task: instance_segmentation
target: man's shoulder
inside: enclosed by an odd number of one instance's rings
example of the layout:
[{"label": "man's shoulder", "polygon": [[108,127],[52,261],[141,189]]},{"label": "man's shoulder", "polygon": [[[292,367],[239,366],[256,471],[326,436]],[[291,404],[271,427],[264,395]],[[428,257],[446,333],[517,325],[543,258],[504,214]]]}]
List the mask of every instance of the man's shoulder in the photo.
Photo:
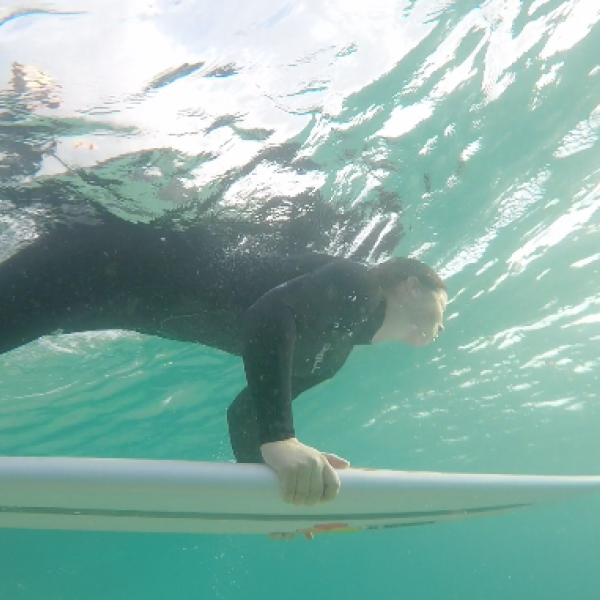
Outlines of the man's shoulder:
[{"label": "man's shoulder", "polygon": [[269,290],[256,304],[261,305],[275,301],[283,300],[285,304],[296,306],[300,304],[307,305],[314,303],[341,302],[348,300],[355,301],[366,301],[370,304],[379,301],[381,292],[378,280],[375,274],[368,265],[346,258],[321,255],[322,261],[315,261],[312,268],[307,269],[293,277]]},{"label": "man's shoulder", "polygon": [[312,273],[322,275],[328,277],[332,277],[337,281],[357,282],[364,281],[376,281],[377,279],[375,274],[369,266],[361,262],[346,258],[340,257],[331,257],[331,260]]},{"label": "man's shoulder", "polygon": [[314,293],[323,292],[327,296],[321,300],[328,300],[339,301],[349,299],[353,301],[366,302],[370,305],[380,302],[382,292],[378,279],[374,271],[366,264],[346,258],[334,258],[330,262],[306,277],[303,284],[312,289]]}]

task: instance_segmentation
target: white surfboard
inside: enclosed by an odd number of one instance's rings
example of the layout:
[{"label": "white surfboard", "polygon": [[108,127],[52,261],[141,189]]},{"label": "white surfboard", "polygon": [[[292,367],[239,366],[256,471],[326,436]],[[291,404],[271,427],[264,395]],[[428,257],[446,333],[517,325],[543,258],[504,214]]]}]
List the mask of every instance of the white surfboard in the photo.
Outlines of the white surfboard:
[{"label": "white surfboard", "polygon": [[289,505],[281,500],[276,475],[267,466],[226,463],[116,459],[5,457],[0,459],[0,528],[93,530],[110,531],[243,534],[344,532],[371,529],[413,527],[478,516],[490,515],[538,504],[563,500],[573,496],[600,491],[600,477],[487,475],[352,469],[338,471],[343,487],[334,501],[310,507]]}]

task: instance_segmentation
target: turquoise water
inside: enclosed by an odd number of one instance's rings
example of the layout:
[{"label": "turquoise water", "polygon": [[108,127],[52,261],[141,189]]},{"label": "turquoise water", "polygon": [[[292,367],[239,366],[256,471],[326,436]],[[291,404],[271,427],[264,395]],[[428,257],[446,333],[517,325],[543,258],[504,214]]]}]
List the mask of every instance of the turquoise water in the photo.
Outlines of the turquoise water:
[{"label": "turquoise water", "polygon": [[[336,378],[299,398],[294,409],[298,435],[303,442],[345,457],[355,465],[423,470],[557,474],[600,474],[600,408],[598,395],[600,214],[600,8],[596,0],[547,1],[309,2],[102,2],[98,1],[3,5],[0,9],[0,251],[4,257],[18,250],[45,220],[80,213],[91,200],[128,219],[144,221],[168,215],[265,222],[277,236],[279,224],[298,218],[296,199],[319,189],[317,201],[340,216],[341,225],[319,237],[314,247],[347,256],[378,223],[402,222],[405,231],[395,253],[419,257],[446,276],[450,299],[445,330],[433,346],[417,350],[393,344],[357,350]],[[37,600],[195,598],[476,600],[595,599],[600,588],[600,498],[588,499],[492,518],[411,530],[319,536],[313,541],[276,542],[257,537],[102,534],[0,530],[0,598]],[[240,359],[206,348],[112,331],[48,337],[0,357],[0,454],[231,460],[224,411],[244,382]]]}]

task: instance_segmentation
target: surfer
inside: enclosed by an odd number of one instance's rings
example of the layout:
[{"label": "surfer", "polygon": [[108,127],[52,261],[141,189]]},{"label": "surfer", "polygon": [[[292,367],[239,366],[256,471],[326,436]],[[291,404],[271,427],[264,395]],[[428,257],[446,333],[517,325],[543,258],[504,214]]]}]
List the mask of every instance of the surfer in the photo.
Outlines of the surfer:
[{"label": "surfer", "polygon": [[346,460],[302,444],[293,426],[292,402],[298,395],[337,374],[355,346],[395,339],[415,347],[431,343],[441,329],[447,298],[444,282],[432,269],[416,259],[394,258],[374,266],[321,254],[292,257],[240,255],[216,252],[199,230],[174,231],[152,224],[131,223],[108,215],[99,223],[82,220],[56,224],[0,263],[0,352],[6,352],[46,334],[120,328],[171,339],[208,345],[242,357],[248,386],[237,396],[227,411],[231,445],[237,462],[264,462],[278,473],[285,502],[308,505],[334,498],[341,484],[335,470],[349,466]]}]

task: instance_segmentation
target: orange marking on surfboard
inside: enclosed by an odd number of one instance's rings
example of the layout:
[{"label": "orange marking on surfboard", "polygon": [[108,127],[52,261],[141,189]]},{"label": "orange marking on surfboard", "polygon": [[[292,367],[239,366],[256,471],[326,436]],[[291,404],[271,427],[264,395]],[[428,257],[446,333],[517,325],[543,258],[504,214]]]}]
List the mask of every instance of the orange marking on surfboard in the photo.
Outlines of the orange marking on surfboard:
[{"label": "orange marking on surfboard", "polygon": [[326,523],[322,524],[317,524],[311,528],[307,529],[302,529],[296,530],[300,533],[304,535],[311,534],[334,533],[341,533],[358,531],[362,529],[361,527],[352,527],[345,523]]}]

